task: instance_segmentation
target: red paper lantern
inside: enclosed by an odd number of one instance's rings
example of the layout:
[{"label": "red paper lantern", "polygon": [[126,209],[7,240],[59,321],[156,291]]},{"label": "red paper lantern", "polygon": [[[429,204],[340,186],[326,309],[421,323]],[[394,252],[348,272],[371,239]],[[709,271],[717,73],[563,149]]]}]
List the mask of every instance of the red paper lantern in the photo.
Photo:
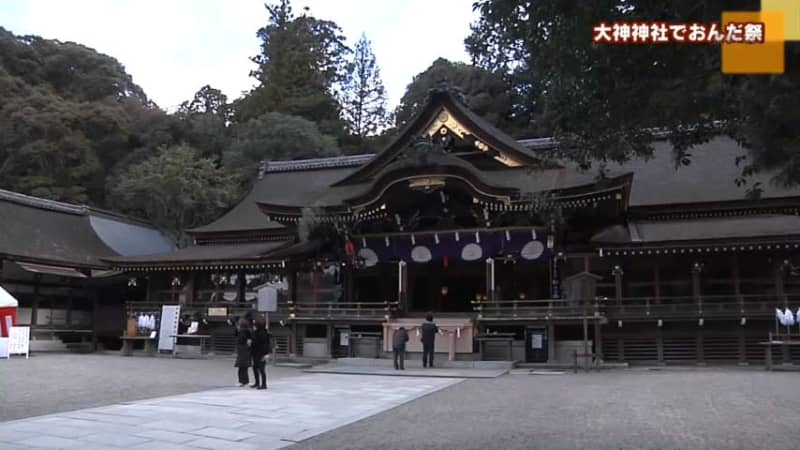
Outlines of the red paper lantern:
[{"label": "red paper lantern", "polygon": [[347,241],[345,245],[345,251],[346,255],[350,256],[354,256],[355,254],[355,247],[352,241]]},{"label": "red paper lantern", "polygon": [[448,267],[449,261],[448,256],[443,256],[443,267],[446,268]]}]

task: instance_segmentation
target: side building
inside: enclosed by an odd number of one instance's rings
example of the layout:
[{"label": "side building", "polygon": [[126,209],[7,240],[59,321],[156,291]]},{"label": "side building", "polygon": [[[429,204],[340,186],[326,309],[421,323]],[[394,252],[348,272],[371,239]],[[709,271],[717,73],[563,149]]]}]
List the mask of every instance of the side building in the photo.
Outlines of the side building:
[{"label": "side building", "polygon": [[[740,173],[735,160],[746,151],[727,138],[718,138],[693,150],[692,164],[676,168],[668,142],[656,142],[654,158],[604,166],[602,174],[545,158],[552,139],[515,140],[482,120],[446,90],[438,90],[393,141],[376,154],[264,163],[249,195],[216,222],[191,230],[196,245],[173,252],[102,260],[146,284],[146,292],[127,306],[132,311],[174,303],[217,324],[253,310],[258,288],[271,285],[278,293],[279,311],[268,315],[283,352],[310,357],[381,356],[390,350],[391,335],[399,326],[414,329],[430,310],[445,333],[435,350],[455,359],[497,359],[536,362],[570,362],[575,352],[590,352],[607,361],[663,363],[754,362],[764,358],[760,343],[774,327],[775,307],[798,309],[800,286],[791,266],[800,244],[800,190],[774,186],[768,173],[749,180],[760,188],[757,200],[734,182]],[[410,352],[420,351],[418,339],[410,339]]]},{"label": "side building", "polygon": [[17,324],[31,327],[32,350],[65,349],[65,343],[96,343],[105,339],[112,341],[118,339],[124,327],[124,306],[127,299],[139,298],[141,287],[123,288],[129,279],[120,272],[115,272],[100,258],[170,251],[175,247],[164,235],[147,223],[85,206],[47,200],[0,189],[0,285],[19,301]]}]

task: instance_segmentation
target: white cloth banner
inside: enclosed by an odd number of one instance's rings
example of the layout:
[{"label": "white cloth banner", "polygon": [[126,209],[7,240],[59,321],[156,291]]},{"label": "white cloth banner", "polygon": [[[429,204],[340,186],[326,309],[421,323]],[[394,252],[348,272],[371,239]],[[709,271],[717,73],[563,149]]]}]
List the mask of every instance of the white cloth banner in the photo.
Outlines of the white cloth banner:
[{"label": "white cloth banner", "polygon": [[158,346],[158,350],[174,351],[175,340],[174,336],[178,334],[178,327],[180,316],[180,305],[164,305],[162,308],[162,312],[161,316]]},{"label": "white cloth banner", "polygon": [[0,338],[0,358],[6,358],[6,359],[10,357],[9,348],[9,338]]}]

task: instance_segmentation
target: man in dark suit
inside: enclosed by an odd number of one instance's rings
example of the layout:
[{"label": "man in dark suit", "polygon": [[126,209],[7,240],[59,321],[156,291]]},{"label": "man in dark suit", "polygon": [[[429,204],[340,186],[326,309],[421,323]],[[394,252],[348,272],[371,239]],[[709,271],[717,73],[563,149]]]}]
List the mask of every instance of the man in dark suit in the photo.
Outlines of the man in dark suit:
[{"label": "man in dark suit", "polygon": [[395,332],[393,340],[394,362],[394,366],[396,370],[404,370],[404,364],[406,344],[409,339],[407,330],[402,326]]},{"label": "man in dark suit", "polygon": [[439,332],[438,326],[433,322],[433,316],[430,312],[426,317],[426,321],[421,325],[423,352],[423,367],[433,367],[434,347],[436,334]]}]

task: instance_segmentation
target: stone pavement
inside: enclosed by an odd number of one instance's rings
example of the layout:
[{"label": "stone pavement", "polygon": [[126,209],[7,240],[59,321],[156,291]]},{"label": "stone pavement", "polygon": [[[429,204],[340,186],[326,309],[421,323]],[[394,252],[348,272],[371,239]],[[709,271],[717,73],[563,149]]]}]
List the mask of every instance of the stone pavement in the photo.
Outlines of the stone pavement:
[{"label": "stone pavement", "polygon": [[508,369],[482,369],[460,368],[434,368],[428,369],[411,367],[401,371],[386,367],[379,367],[361,366],[332,363],[311,368],[304,371],[307,373],[318,373],[339,374],[362,375],[372,375],[403,377],[466,378],[496,378],[508,372]]},{"label": "stone pavement", "polygon": [[271,449],[284,447],[376,414],[458,383],[463,380],[455,378],[419,378],[321,374],[308,374],[273,382],[265,392],[246,388],[228,388],[112,405],[0,423],[0,449],[59,448],[103,449],[108,448],[209,449]]}]

